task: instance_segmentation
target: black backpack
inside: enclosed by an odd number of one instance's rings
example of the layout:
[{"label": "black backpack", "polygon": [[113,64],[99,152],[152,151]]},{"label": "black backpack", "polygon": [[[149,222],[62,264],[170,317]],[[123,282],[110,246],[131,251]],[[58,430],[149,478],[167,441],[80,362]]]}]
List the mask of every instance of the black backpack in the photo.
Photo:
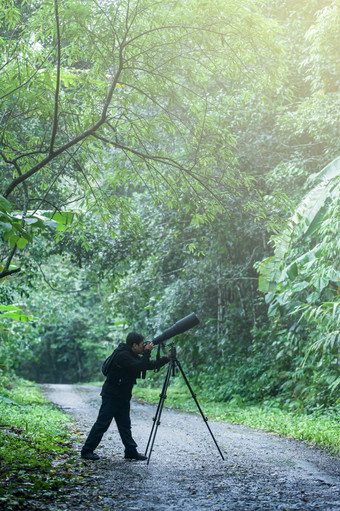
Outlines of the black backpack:
[{"label": "black backpack", "polygon": [[103,362],[102,367],[102,372],[104,376],[107,376],[110,368],[116,355],[117,351],[117,350],[118,349],[114,350],[112,354]]}]

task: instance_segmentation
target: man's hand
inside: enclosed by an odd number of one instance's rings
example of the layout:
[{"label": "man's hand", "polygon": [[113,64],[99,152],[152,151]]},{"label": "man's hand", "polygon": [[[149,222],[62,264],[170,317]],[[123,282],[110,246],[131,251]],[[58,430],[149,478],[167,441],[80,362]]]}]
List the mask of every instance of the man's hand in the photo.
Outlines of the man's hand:
[{"label": "man's hand", "polygon": [[154,346],[155,345],[151,342],[147,342],[144,349],[152,351],[152,350]]},{"label": "man's hand", "polygon": [[169,348],[167,356],[168,360],[172,360],[171,359],[172,350],[170,349]]}]

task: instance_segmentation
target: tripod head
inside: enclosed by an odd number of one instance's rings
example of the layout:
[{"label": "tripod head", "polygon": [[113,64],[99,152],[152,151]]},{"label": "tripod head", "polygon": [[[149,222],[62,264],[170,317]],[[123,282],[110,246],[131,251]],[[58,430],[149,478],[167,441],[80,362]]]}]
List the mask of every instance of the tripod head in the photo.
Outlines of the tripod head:
[{"label": "tripod head", "polygon": [[171,357],[170,362],[172,374],[173,377],[175,377],[176,373],[177,352],[173,341],[172,343],[169,344],[171,351]]}]

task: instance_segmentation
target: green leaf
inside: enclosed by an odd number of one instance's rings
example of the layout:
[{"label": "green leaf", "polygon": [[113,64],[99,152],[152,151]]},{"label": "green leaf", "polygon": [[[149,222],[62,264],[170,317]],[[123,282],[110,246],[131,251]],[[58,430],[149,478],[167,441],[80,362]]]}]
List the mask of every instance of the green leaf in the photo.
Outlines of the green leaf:
[{"label": "green leaf", "polygon": [[68,225],[72,224],[73,220],[74,220],[75,212],[64,212],[60,213],[58,212],[53,214],[52,219],[60,224],[64,225]]},{"label": "green leaf", "polygon": [[23,314],[19,312],[4,312],[4,313],[0,315],[0,320],[3,320],[3,318],[7,318],[12,319],[16,321],[24,322],[26,323],[30,321],[35,321],[33,320],[37,319],[32,316]]},{"label": "green leaf", "polygon": [[324,219],[328,212],[328,208],[324,205],[323,205],[316,214],[309,226],[305,234],[306,237],[311,237],[320,227],[321,226]]},{"label": "green leaf", "polygon": [[24,238],[19,238],[16,243],[19,249],[23,249],[26,245],[28,242],[28,240]]},{"label": "green leaf", "polygon": [[298,274],[298,267],[296,261],[294,261],[287,269],[287,274],[292,281]]},{"label": "green leaf", "polygon": [[10,232],[12,229],[12,225],[9,223],[0,221],[0,225],[6,232]]},{"label": "green leaf", "polygon": [[19,307],[12,305],[0,305],[0,311],[19,311],[20,309]]},{"label": "green leaf", "polygon": [[0,210],[8,212],[11,212],[12,210],[12,206],[10,202],[5,198],[1,195],[0,196]]},{"label": "green leaf", "polygon": [[11,248],[15,248],[14,247],[18,241],[19,240],[19,236],[17,235],[12,235],[11,237],[10,235],[9,241]]},{"label": "green leaf", "polygon": [[331,392],[332,393],[340,387],[340,377],[338,378],[331,384],[329,388],[330,388]]}]

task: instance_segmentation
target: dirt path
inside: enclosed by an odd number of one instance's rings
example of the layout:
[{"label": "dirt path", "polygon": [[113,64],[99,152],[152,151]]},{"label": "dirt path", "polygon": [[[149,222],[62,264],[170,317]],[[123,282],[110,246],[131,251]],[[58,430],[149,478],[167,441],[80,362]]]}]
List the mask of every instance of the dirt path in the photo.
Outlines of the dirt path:
[{"label": "dirt path", "polygon": [[[123,450],[115,425],[111,425],[97,451],[103,457],[97,462],[82,462],[91,475],[87,483],[70,493],[64,502],[56,502],[50,506],[49,511],[80,511],[86,509],[93,511],[119,510],[160,511],[190,511],[198,509],[217,511],[237,511],[252,510],[271,511],[340,510],[340,461],[302,443],[241,426],[224,423],[208,422],[224,454],[225,462],[220,456],[203,420],[200,416],[172,411],[164,409],[150,463],[125,461],[122,456]],[[99,387],[68,385],[44,385],[44,391],[47,398],[61,407],[73,417],[83,441],[96,418],[100,403]],[[140,452],[144,451],[149,436],[156,407],[132,401],[132,427]],[[80,450],[82,442],[78,442],[76,449]]]}]

